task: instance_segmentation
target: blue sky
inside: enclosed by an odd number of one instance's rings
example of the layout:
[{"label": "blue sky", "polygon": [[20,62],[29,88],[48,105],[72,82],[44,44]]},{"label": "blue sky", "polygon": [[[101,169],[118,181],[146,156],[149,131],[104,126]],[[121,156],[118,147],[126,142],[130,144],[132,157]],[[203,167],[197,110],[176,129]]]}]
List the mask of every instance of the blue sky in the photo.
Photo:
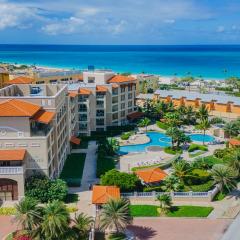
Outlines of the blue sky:
[{"label": "blue sky", "polygon": [[36,44],[40,43],[49,44],[240,44],[240,0],[56,0],[33,0],[29,1],[17,0],[0,0],[0,43],[27,43]]}]

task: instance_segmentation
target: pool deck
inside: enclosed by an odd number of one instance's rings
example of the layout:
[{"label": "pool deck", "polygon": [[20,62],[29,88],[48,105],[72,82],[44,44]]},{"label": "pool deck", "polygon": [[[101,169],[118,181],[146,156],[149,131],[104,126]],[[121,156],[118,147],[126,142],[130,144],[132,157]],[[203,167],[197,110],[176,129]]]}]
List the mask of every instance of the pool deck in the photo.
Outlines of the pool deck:
[{"label": "pool deck", "polygon": [[117,139],[119,140],[120,146],[126,146],[131,145],[144,144],[149,142],[150,140],[150,138],[144,133],[142,134],[135,134],[131,136],[130,137],[128,140],[122,140],[119,136]]}]

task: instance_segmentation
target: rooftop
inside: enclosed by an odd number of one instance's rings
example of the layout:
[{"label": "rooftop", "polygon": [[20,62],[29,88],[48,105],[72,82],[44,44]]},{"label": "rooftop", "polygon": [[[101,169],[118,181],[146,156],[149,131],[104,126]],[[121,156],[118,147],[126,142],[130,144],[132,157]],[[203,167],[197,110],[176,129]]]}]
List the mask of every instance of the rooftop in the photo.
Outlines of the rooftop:
[{"label": "rooftop", "polygon": [[225,104],[229,102],[231,102],[235,104],[236,105],[240,105],[240,98],[238,97],[221,94],[207,94],[196,92],[187,91],[183,90],[157,90],[156,89],[155,94],[161,95],[159,96],[166,98],[167,96],[171,96],[174,98],[178,99],[182,97],[184,97],[189,100],[201,99],[204,102],[216,101],[218,103]]},{"label": "rooftop", "polygon": [[167,175],[167,173],[161,169],[159,168],[148,168],[150,169],[139,170],[134,173],[142,180],[146,183],[152,183],[162,181]]},{"label": "rooftop", "polygon": [[20,161],[24,160],[25,154],[26,154],[26,150],[24,149],[12,149],[10,150],[0,150],[0,161]]},{"label": "rooftop", "polygon": [[8,82],[10,84],[31,84],[34,80],[35,79],[23,76],[18,76],[20,77],[17,77],[13,79]]},{"label": "rooftop", "polygon": [[118,187],[114,186],[101,186],[95,185],[94,187],[93,185],[92,198],[92,203],[95,204],[103,204],[107,203],[109,199],[119,199],[120,197],[120,189]]},{"label": "rooftop", "polygon": [[31,117],[35,115],[41,108],[40,106],[24,101],[15,99],[11,99],[0,103],[0,117]]},{"label": "rooftop", "polygon": [[131,76],[118,75],[113,76],[108,82],[111,83],[117,83],[132,82],[137,80],[133,77]]}]

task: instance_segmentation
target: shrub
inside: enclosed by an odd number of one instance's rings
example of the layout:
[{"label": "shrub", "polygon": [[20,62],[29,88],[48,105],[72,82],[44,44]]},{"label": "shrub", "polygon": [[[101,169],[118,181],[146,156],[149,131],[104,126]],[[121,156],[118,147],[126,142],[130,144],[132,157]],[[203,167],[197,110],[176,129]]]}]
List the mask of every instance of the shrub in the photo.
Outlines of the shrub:
[{"label": "shrub", "polygon": [[218,158],[222,159],[226,157],[230,157],[228,156],[231,155],[234,153],[235,149],[231,148],[226,148],[224,149],[216,149],[214,152],[214,156]]},{"label": "shrub", "polygon": [[165,153],[174,155],[179,154],[183,153],[182,152],[182,149],[178,148],[180,149],[174,149],[171,147],[165,147],[164,150]]},{"label": "shrub", "polygon": [[125,133],[124,133],[121,135],[121,139],[124,140],[128,140],[132,134],[132,132],[127,132]]},{"label": "shrub", "polygon": [[201,192],[205,192],[209,191],[213,188],[214,184],[213,180],[209,180],[209,181],[202,184],[194,185],[185,185],[184,190],[185,191]]},{"label": "shrub", "polygon": [[162,129],[165,130],[169,129],[168,128],[168,125],[167,124],[160,121],[156,121],[157,126]]},{"label": "shrub", "polygon": [[192,152],[198,150],[204,151],[208,151],[208,147],[203,145],[195,144],[191,144],[188,149],[188,152]]},{"label": "shrub", "polygon": [[159,192],[163,192],[162,186],[160,185],[158,186],[154,186],[150,187],[149,185],[149,187],[145,187],[143,188],[143,192],[150,192],[154,191]]},{"label": "shrub", "polygon": [[14,215],[16,213],[16,209],[13,207],[0,207],[0,215]]},{"label": "shrub", "polygon": [[134,174],[130,174],[123,172],[119,172],[118,170],[114,169],[112,169],[101,176],[100,180],[100,184],[103,185],[107,186],[109,185],[118,186],[121,190],[122,191],[130,191],[137,190],[141,185],[140,181],[136,175]]},{"label": "shrub", "polygon": [[47,203],[46,202],[55,200],[64,201],[67,195],[67,187],[66,182],[60,179],[52,180],[42,176],[35,176],[27,179],[26,184],[26,196],[29,197],[33,198],[43,203]]},{"label": "shrub", "polygon": [[186,177],[185,182],[189,184],[189,185],[200,184],[206,183],[206,182],[210,180],[211,176],[210,173],[205,170],[201,169],[193,169],[191,172],[191,176]]},{"label": "shrub", "polygon": [[225,123],[225,122],[222,118],[218,117],[215,117],[211,119],[210,122],[212,124],[218,124]]},{"label": "shrub", "polygon": [[78,208],[75,206],[66,206],[66,208],[69,213],[73,213],[78,211]]}]

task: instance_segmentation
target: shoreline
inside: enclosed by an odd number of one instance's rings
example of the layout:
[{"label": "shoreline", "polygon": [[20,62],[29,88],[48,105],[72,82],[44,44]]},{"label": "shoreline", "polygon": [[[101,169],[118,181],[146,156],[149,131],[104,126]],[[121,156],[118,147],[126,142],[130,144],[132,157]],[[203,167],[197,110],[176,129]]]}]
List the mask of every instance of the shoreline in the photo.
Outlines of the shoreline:
[{"label": "shoreline", "polygon": [[[38,65],[39,64],[34,65],[26,62],[16,63],[9,61],[7,62],[0,62],[0,66],[2,64],[13,65],[18,66],[25,65],[29,68],[31,68],[34,66],[38,69],[48,70],[53,71],[53,70],[60,71],[65,71],[78,70],[83,71],[87,68],[76,68],[70,67],[56,66],[44,64]],[[187,75],[176,75],[178,76],[172,75],[165,75],[153,73],[149,73],[145,72],[146,73],[139,73],[131,72],[131,75],[151,75],[158,76],[163,79],[166,78],[180,78],[188,76]],[[205,81],[213,81],[220,82],[225,81],[227,77],[226,78],[208,77],[203,77],[201,78]],[[194,77],[197,81],[199,78],[199,76],[191,75],[189,75],[190,76]],[[114,72],[125,73],[124,71],[123,71],[116,71]],[[98,69],[105,69],[103,68],[95,68]]]}]

